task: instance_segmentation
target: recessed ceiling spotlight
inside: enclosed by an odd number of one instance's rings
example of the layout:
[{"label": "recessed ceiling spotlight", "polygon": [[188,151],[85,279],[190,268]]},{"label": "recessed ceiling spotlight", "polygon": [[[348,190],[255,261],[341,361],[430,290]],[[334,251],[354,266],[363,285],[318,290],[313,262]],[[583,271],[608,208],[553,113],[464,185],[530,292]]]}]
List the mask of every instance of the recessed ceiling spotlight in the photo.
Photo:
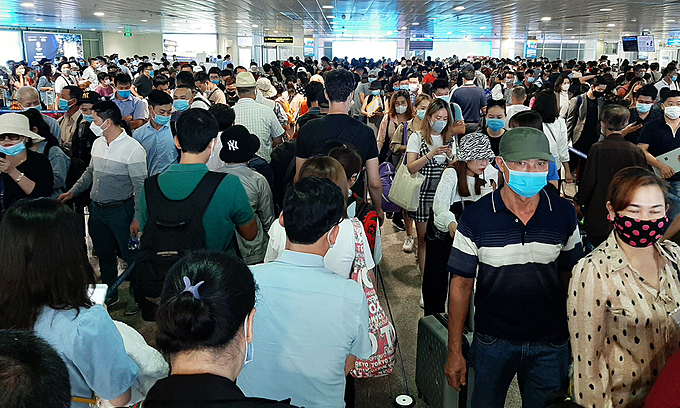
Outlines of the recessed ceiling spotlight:
[{"label": "recessed ceiling spotlight", "polygon": [[[22,7],[26,7],[31,8],[35,7],[35,4],[31,2],[22,2],[21,5]],[[15,25],[14,23],[13,25]],[[17,23],[16,25],[18,25]]]},{"label": "recessed ceiling spotlight", "polygon": [[636,22],[637,20],[636,19],[632,19],[631,22]]},{"label": "recessed ceiling spotlight", "polygon": [[117,27],[120,29],[121,29],[125,28],[122,26]]},{"label": "recessed ceiling spotlight", "polygon": [[96,31],[96,29],[95,28],[91,28],[90,31]]},{"label": "recessed ceiling spotlight", "polygon": [[242,20],[236,20],[234,21],[238,24],[242,23]]},{"label": "recessed ceiling spotlight", "polygon": [[407,28],[408,27],[405,26],[401,27],[401,30],[406,30]]},{"label": "recessed ceiling spotlight", "polygon": [[118,30],[117,33],[122,33],[122,31]]},{"label": "recessed ceiling spotlight", "polygon": [[675,22],[677,20],[672,19],[667,20],[665,21],[670,23],[672,22]]},{"label": "recessed ceiling spotlight", "polygon": [[265,27],[264,31],[270,31],[270,29],[266,28]]},{"label": "recessed ceiling spotlight", "polygon": [[465,10],[465,6],[458,6],[454,8],[454,10],[459,11]]},{"label": "recessed ceiling spotlight", "polygon": [[93,14],[96,16],[100,17],[105,16],[105,13],[101,12],[94,12]]},{"label": "recessed ceiling spotlight", "polygon": [[392,31],[388,31],[387,34],[387,35],[391,35],[394,33]]},{"label": "recessed ceiling spotlight", "polygon": [[418,22],[413,22],[415,23],[411,23],[411,25],[416,26],[420,25],[419,24]]},{"label": "recessed ceiling spotlight", "polygon": [[615,27],[615,24],[613,23],[609,23],[611,24],[607,24],[607,27]]},{"label": "recessed ceiling spotlight", "polygon": [[601,8],[599,11],[605,12],[612,11],[614,10],[611,8]]},{"label": "recessed ceiling spotlight", "polygon": [[505,23],[505,26],[509,26],[512,24],[510,23]]},{"label": "recessed ceiling spotlight", "polygon": [[327,15],[326,18],[331,19],[335,19],[336,17],[331,15]]},{"label": "recessed ceiling spotlight", "polygon": [[451,35],[453,33],[451,32],[447,32],[447,35]]},{"label": "recessed ceiling spotlight", "polygon": [[276,33],[274,34],[278,34],[280,32],[276,30],[272,32]]},{"label": "recessed ceiling spotlight", "polygon": [[139,21],[143,22],[148,22],[148,20],[146,19],[143,19]]},{"label": "recessed ceiling spotlight", "polygon": [[542,16],[541,21],[551,21],[551,17],[545,16],[547,17],[543,17]]},{"label": "recessed ceiling spotlight", "polygon": [[572,31],[574,29],[572,28],[567,28],[564,30],[568,31]]},{"label": "recessed ceiling spotlight", "polygon": [[325,5],[321,7],[324,9],[334,9],[334,6],[330,5]]},{"label": "recessed ceiling spotlight", "polygon": [[260,26],[256,24],[254,24],[253,23],[252,28],[257,28]]},{"label": "recessed ceiling spotlight", "polygon": [[41,18],[36,18],[36,21],[41,22],[44,20]]},{"label": "recessed ceiling spotlight", "polygon": [[461,33],[466,33],[466,30],[461,30]]},{"label": "recessed ceiling spotlight", "polygon": [[479,27],[480,30],[484,30],[488,27],[484,26]]},{"label": "recessed ceiling spotlight", "polygon": [[569,37],[572,39],[573,39],[577,38],[574,36]]}]

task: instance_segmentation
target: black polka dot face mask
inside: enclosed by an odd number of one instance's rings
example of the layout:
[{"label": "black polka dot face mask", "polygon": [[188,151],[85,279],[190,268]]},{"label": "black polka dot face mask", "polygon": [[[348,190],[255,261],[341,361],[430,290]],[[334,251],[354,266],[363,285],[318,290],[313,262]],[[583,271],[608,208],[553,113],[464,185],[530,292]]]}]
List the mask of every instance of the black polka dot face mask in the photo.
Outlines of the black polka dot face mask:
[{"label": "black polka dot face mask", "polygon": [[669,221],[667,216],[654,220],[638,220],[617,214],[613,222],[614,228],[619,238],[628,245],[635,247],[649,247],[659,240],[668,228]]}]

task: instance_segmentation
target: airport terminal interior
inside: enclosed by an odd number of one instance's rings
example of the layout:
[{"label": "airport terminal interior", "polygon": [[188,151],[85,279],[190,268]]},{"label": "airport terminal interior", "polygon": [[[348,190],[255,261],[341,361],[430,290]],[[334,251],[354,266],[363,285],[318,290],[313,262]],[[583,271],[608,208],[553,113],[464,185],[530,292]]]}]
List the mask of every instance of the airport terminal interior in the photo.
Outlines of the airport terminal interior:
[{"label": "airport terminal interior", "polygon": [[1,0],[0,5],[0,408],[174,407],[439,408],[680,408],[680,138],[680,5],[670,0],[572,0],[564,3],[541,0]]}]

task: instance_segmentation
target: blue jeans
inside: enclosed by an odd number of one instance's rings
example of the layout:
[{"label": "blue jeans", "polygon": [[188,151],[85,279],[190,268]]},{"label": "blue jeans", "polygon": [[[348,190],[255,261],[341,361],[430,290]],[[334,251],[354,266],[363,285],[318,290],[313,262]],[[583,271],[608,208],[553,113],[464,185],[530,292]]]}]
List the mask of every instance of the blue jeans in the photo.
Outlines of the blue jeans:
[{"label": "blue jeans", "polygon": [[671,202],[669,203],[671,204],[667,215],[671,223],[680,213],[680,181],[670,181],[669,186],[668,197]]},{"label": "blue jeans", "polygon": [[265,160],[256,156],[247,162],[248,167],[256,171],[262,175],[266,178],[271,188],[273,188],[274,180],[274,173],[272,168],[270,164]]},{"label": "blue jeans", "polygon": [[522,408],[543,408],[548,397],[555,392],[566,390],[568,385],[568,368],[570,360],[569,340],[559,343],[539,342],[518,342],[506,340],[475,332],[469,356],[474,370],[474,379],[472,401],[472,408],[503,408],[509,386],[515,375],[517,375],[522,401]]}]

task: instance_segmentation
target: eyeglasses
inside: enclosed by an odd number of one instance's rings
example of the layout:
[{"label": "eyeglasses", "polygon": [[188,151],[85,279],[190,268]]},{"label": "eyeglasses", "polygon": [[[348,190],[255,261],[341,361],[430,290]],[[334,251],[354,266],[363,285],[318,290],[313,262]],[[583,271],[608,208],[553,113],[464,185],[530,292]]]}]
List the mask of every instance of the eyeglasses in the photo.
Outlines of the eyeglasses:
[{"label": "eyeglasses", "polygon": [[7,139],[11,141],[16,141],[23,137],[23,136],[15,134],[0,134],[0,141],[5,141],[3,140]]}]

